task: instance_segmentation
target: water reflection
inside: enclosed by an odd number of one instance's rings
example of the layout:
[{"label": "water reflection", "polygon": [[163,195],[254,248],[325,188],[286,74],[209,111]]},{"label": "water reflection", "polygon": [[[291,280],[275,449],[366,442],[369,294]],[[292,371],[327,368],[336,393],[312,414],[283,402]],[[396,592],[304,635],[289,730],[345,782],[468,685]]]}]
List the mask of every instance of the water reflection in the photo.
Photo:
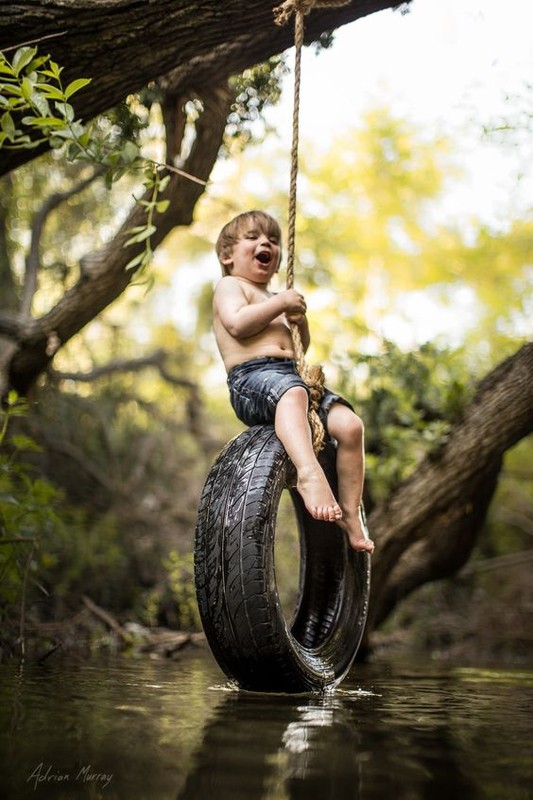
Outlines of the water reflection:
[{"label": "water reflection", "polygon": [[533,674],[526,671],[403,668],[386,663],[357,668],[333,695],[277,696],[239,692],[228,686],[208,654],[173,663],[145,661],[98,663],[57,663],[51,668],[31,668],[17,674],[13,665],[0,666],[0,783],[3,797],[65,800],[102,797],[111,800],[378,800],[487,800],[527,800],[533,781],[530,734]]},{"label": "water reflection", "polygon": [[334,697],[301,698],[297,700],[281,696],[266,698],[261,695],[238,693],[224,700],[204,730],[202,745],[195,755],[195,766],[178,797],[182,800],[193,800],[215,796],[221,800],[240,798],[264,798],[270,800],[286,798],[354,798],[364,758],[360,735],[343,703]]},{"label": "water reflection", "polygon": [[261,798],[265,800],[293,800],[334,798],[338,800],[368,800],[375,798],[468,798],[472,800],[481,796],[461,765],[461,755],[446,724],[431,718],[432,710],[418,706],[415,719],[408,725],[409,708],[403,706],[404,698],[400,696],[398,705],[387,724],[386,700],[377,693],[353,690],[323,698],[311,697],[297,700],[279,697],[266,699],[260,695],[237,694],[224,700],[205,728],[201,747],[194,757],[195,766],[178,796],[179,800],[196,800],[214,796],[222,800],[238,798]]}]

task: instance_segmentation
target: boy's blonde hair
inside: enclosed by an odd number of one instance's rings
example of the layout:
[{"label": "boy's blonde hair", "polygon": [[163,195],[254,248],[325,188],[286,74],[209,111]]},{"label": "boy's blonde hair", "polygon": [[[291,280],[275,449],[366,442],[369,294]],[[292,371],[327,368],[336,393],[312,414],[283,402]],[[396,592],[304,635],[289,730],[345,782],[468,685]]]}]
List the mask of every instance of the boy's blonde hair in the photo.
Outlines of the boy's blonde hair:
[{"label": "boy's blonde hair", "polygon": [[228,222],[222,229],[218,237],[216,244],[216,252],[222,268],[222,272],[224,276],[231,274],[227,265],[222,262],[223,259],[227,259],[231,254],[234,246],[240,238],[245,229],[253,227],[264,233],[269,237],[276,237],[281,245],[281,230],[277,221],[267,213],[259,210],[251,210],[238,215]]}]

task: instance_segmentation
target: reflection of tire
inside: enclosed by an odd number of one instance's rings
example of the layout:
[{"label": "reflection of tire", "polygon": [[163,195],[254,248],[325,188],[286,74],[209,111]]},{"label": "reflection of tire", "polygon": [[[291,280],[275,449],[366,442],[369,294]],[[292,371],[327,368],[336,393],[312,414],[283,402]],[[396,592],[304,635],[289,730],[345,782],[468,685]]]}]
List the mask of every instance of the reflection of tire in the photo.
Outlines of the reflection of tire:
[{"label": "reflection of tire", "polygon": [[[292,466],[271,426],[256,426],[242,433],[226,446],[215,462],[208,476],[200,503],[196,533],[195,558],[195,580],[200,613],[209,645],[222,670],[243,688],[255,691],[297,692],[323,688],[337,683],[345,676],[356,654],[364,628],[368,602],[370,574],[370,559],[367,553],[357,553],[348,546],[346,537],[336,525],[311,519],[296,491],[291,491],[300,533],[300,593],[294,617],[289,624],[284,618],[276,586],[274,563],[274,538],[277,512],[282,491],[286,489]],[[321,455],[321,461],[331,484],[335,490],[335,450],[328,444]]]},{"label": "reflection of tire", "polygon": [[362,781],[368,769],[375,769],[374,762],[364,757],[365,736],[370,726],[360,726],[354,716],[355,710],[351,704],[343,702],[337,695],[301,696],[278,695],[274,697],[240,691],[214,693],[213,701],[216,706],[202,731],[201,742],[185,766],[186,778],[176,800],[203,800],[213,797],[217,800],[257,800],[266,796],[294,800],[307,800],[311,798],[334,798],[338,800],[355,800],[363,797]]}]

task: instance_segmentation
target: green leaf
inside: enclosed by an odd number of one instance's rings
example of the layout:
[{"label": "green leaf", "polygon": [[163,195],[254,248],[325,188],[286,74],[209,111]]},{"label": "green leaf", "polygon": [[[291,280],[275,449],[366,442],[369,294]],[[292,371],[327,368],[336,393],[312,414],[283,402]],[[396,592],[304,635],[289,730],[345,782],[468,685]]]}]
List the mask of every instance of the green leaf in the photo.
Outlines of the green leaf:
[{"label": "green leaf", "polygon": [[42,452],[43,448],[39,445],[31,438],[23,434],[16,434],[11,437],[11,442],[16,449],[20,450],[36,452]]},{"label": "green leaf", "polygon": [[168,208],[170,204],[170,200],[166,199],[161,201],[157,202],[156,207],[157,212],[160,213],[164,213]]},{"label": "green leaf", "polygon": [[92,79],[83,78],[79,78],[71,82],[66,88],[64,92],[65,98],[68,99],[75,93],[86,86],[90,83]]},{"label": "green leaf", "polygon": [[15,76],[15,72],[9,63],[5,59],[2,55],[0,58],[0,73],[6,75]]},{"label": "green leaf", "polygon": [[47,141],[46,137],[42,137],[38,139],[31,140],[29,136],[18,137],[17,142],[21,145],[16,149],[33,149],[37,147],[41,144]]},{"label": "green leaf", "polygon": [[64,120],[54,117],[23,117],[21,121],[25,125],[41,127],[64,127],[65,125]]},{"label": "green leaf", "polygon": [[79,137],[79,145],[83,148],[87,148],[91,141],[90,134],[88,130],[85,130],[83,134]]},{"label": "green leaf", "polygon": [[48,84],[44,83],[37,83],[34,87],[47,95],[49,99],[64,101],[64,93],[57,88]]},{"label": "green leaf", "polygon": [[12,85],[14,86],[4,84],[3,87],[3,92],[18,97],[22,97],[22,91],[20,87],[15,85]]},{"label": "green leaf", "polygon": [[59,79],[60,75],[63,70],[63,67],[59,67],[57,63],[51,60],[50,61],[50,69],[53,75],[56,79]]},{"label": "green leaf", "polygon": [[138,233],[129,239],[124,243],[123,247],[127,247],[135,243],[139,243],[149,238],[157,229],[154,225],[147,225]]},{"label": "green leaf", "polygon": [[19,108],[17,107],[27,108],[27,103],[22,99],[21,95],[17,96],[14,96],[7,98],[7,105],[12,108]]},{"label": "green leaf", "polygon": [[35,90],[32,97],[32,102],[35,107],[39,112],[40,116],[43,117],[50,116],[50,109],[49,104],[46,98],[37,90]]},{"label": "green leaf", "polygon": [[13,69],[16,75],[19,75],[22,69],[29,64],[37,53],[37,48],[27,47],[28,46],[17,49],[12,62]]},{"label": "green leaf", "polygon": [[71,135],[78,138],[84,134],[85,129],[81,122],[77,121],[71,122]]},{"label": "green leaf", "polygon": [[34,71],[39,70],[40,67],[48,61],[49,56],[38,56],[32,60],[27,69]]},{"label": "green leaf", "polygon": [[2,115],[0,119],[0,127],[6,137],[12,141],[14,140],[16,134],[16,130],[15,125],[10,113],[6,111]]},{"label": "green leaf", "polygon": [[125,268],[126,271],[129,271],[135,268],[143,262],[145,258],[145,252],[142,252],[129,261],[126,265]]},{"label": "green leaf", "polygon": [[159,191],[162,192],[165,190],[170,180],[171,175],[167,175],[161,179],[158,186]]},{"label": "green leaf", "polygon": [[62,102],[56,102],[55,105],[56,109],[68,122],[72,122],[74,119],[74,108],[70,104]]},{"label": "green leaf", "polygon": [[63,123],[61,127],[54,131],[54,137],[60,137],[63,141],[71,138],[71,133],[68,127]]},{"label": "green leaf", "polygon": [[28,79],[30,78],[24,77],[21,83],[21,87],[22,95],[26,100],[31,101],[34,93],[34,84]]}]

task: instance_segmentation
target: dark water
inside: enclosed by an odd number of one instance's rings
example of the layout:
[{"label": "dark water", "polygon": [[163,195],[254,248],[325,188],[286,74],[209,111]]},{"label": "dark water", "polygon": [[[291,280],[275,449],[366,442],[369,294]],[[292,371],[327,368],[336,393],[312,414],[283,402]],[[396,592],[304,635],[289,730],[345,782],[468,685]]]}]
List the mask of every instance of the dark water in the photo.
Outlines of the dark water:
[{"label": "dark water", "polygon": [[12,800],[34,799],[101,798],[128,800],[357,800],[459,800],[463,799],[525,800],[533,797],[533,751],[531,738],[533,675],[531,671],[440,667],[422,663],[406,665],[384,662],[355,668],[347,680],[331,695],[272,696],[232,691],[208,653],[198,651],[178,662],[121,659],[110,662],[60,660],[19,670],[16,664],[0,665],[1,750],[0,763],[0,796]]}]

